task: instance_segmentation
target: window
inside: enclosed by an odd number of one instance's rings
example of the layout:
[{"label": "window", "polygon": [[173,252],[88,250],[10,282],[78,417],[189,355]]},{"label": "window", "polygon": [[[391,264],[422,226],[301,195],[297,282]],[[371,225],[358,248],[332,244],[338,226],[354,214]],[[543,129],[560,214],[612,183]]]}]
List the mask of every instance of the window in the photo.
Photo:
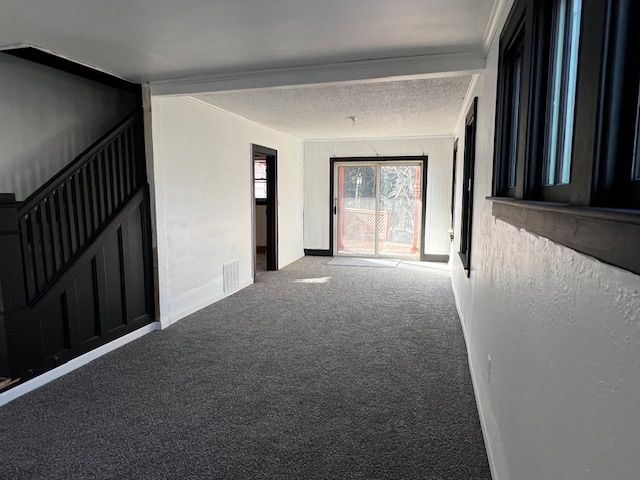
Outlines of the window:
[{"label": "window", "polygon": [[519,126],[520,98],[522,78],[522,50],[519,49],[513,59],[509,81],[509,85],[512,92],[509,105],[509,113],[510,125],[508,145],[508,186],[510,190],[516,186],[516,175],[518,151]]},{"label": "window", "polygon": [[476,135],[477,100],[476,96],[467,114],[465,124],[465,136],[463,174],[462,208],[460,254],[461,259],[468,276],[470,276],[471,248],[472,240],[473,189],[474,183]]},{"label": "window", "polygon": [[636,124],[634,146],[634,163],[632,167],[632,181],[640,181],[640,93],[639,91],[638,96],[636,115]]},{"label": "window", "polygon": [[516,4],[510,15],[505,28],[500,38],[500,48],[496,136],[495,143],[497,147],[495,151],[494,195],[513,197],[522,196],[522,181],[524,157],[525,153],[523,140],[527,139],[523,129],[526,125],[527,105],[526,95],[528,83],[527,73],[530,68],[530,57],[529,48],[526,42],[531,26],[526,15],[528,5],[525,1]]},{"label": "window", "polygon": [[254,158],[254,179],[255,197],[258,202],[262,201],[266,201],[267,197],[267,163],[266,156],[262,155],[259,155]]},{"label": "window", "polygon": [[640,240],[640,56],[636,53],[640,40],[640,3],[636,0],[516,0],[501,33],[498,73],[493,195],[493,213],[498,218],[615,265],[640,273],[640,256],[633,247]]},{"label": "window", "polygon": [[557,0],[554,6],[550,72],[548,85],[546,146],[544,169],[544,185],[568,184],[570,180],[571,158],[573,138],[577,79],[578,53],[580,34],[581,0]]},{"label": "window", "polygon": [[613,1],[608,14],[610,19],[604,42],[604,57],[602,71],[601,103],[598,122],[602,127],[599,132],[599,144],[597,145],[592,205],[615,208],[640,208],[640,57],[637,53],[640,37],[637,26],[640,19],[640,6],[637,1],[627,0]]}]

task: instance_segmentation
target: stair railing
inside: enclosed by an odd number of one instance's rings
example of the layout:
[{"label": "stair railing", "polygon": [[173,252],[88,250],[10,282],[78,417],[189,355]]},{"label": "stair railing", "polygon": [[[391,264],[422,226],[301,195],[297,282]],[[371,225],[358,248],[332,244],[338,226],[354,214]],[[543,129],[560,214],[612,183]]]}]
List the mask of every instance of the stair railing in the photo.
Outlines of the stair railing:
[{"label": "stair railing", "polygon": [[142,124],[140,112],[130,115],[81,154],[45,184],[21,203],[17,210],[18,231],[20,235],[24,281],[27,301],[31,304],[35,303],[93,240],[127,201],[145,182],[144,154],[140,131]]}]

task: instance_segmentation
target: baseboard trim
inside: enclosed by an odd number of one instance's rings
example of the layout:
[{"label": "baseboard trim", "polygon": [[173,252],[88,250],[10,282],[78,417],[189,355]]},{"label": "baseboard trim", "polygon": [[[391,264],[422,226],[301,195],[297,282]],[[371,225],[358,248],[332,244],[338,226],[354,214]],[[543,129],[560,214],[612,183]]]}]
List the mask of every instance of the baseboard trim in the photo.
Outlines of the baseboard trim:
[{"label": "baseboard trim", "polygon": [[304,252],[305,256],[333,256],[332,250],[328,249],[304,249]]},{"label": "baseboard trim", "polygon": [[[449,263],[449,254],[423,254],[420,258],[421,261],[436,262]],[[333,252],[329,249],[304,249],[305,256],[333,256]]]},{"label": "baseboard trim", "polygon": [[65,375],[120,347],[154,331],[160,330],[160,322],[153,322],[132,332],[71,360],[60,366],[48,371],[9,390],[0,394],[0,407],[5,405],[14,400],[51,382],[52,381]]},{"label": "baseboard trim", "polygon": [[485,446],[487,453],[491,475],[493,480],[500,480],[497,471],[495,455],[493,445],[488,434],[488,426],[487,417],[480,397],[476,379],[478,373],[478,369],[476,365],[469,346],[470,345],[465,320],[459,304],[459,297],[454,284],[452,276],[452,288],[455,306],[461,323],[468,358],[473,389],[480,421]]},{"label": "baseboard trim", "polygon": [[161,318],[162,328],[165,328],[200,310],[209,306],[253,284],[254,282],[253,277],[239,284],[238,290],[232,293],[228,294],[223,293],[207,298],[185,308],[175,310],[175,301],[173,307],[168,319],[164,321]]},{"label": "baseboard trim", "polygon": [[423,254],[421,258],[421,261],[433,262],[437,262],[448,263],[449,261],[449,255],[447,254]]}]

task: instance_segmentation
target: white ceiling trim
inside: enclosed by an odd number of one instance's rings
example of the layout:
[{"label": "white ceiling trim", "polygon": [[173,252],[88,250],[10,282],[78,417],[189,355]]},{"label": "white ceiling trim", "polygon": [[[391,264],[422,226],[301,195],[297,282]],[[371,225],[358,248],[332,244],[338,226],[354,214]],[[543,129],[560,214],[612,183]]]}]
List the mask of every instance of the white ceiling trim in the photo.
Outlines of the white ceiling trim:
[{"label": "white ceiling trim", "polygon": [[13,44],[9,44],[0,46],[0,51],[10,50],[15,49],[22,48],[31,47],[32,45],[24,43],[11,43]]},{"label": "white ceiling trim", "polygon": [[335,143],[339,142],[360,141],[377,141],[400,140],[444,139],[454,138],[454,134],[430,135],[423,135],[389,136],[367,137],[351,137],[345,138],[341,137],[337,138],[315,139],[305,139],[303,143],[322,143],[331,142]]},{"label": "white ceiling trim", "polygon": [[150,83],[152,95],[184,95],[253,89],[271,88],[336,83],[348,83],[362,81],[371,81],[411,79],[474,73],[482,71],[485,67],[485,54],[479,51],[464,53],[423,55],[336,63],[330,64],[259,70],[225,74],[160,81]]},{"label": "white ceiling trim", "polygon": [[219,107],[210,103],[204,101],[195,97],[189,96],[183,96],[184,99],[190,102],[197,104],[201,106],[243,121],[248,122],[262,128],[268,129],[300,140],[305,140],[290,133],[265,125],[236,113]]},{"label": "white ceiling trim", "polygon": [[465,121],[468,110],[470,107],[473,99],[475,95],[475,90],[481,74],[474,74],[468,87],[464,99],[463,103],[460,110],[453,134],[459,131]]},{"label": "white ceiling trim", "polygon": [[485,54],[487,54],[497,33],[502,15],[507,5],[510,0],[494,0],[489,20],[483,39],[483,49]]}]

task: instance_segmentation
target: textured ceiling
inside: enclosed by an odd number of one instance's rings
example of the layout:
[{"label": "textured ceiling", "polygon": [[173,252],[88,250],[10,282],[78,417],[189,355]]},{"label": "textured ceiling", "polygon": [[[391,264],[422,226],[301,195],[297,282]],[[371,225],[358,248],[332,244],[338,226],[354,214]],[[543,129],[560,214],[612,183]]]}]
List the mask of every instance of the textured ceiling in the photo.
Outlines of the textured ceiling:
[{"label": "textured ceiling", "polygon": [[[361,138],[436,135],[448,135],[452,134],[471,76],[456,76],[440,78],[374,83],[345,84],[204,94],[193,97],[269,127],[306,139]],[[350,116],[357,116],[354,127]]]},{"label": "textured ceiling", "polygon": [[303,65],[426,54],[479,51],[481,46],[494,0],[139,0],[2,0],[0,10],[0,45],[30,43],[71,58],[137,81],[148,81],[211,73],[250,70],[267,67]]}]

